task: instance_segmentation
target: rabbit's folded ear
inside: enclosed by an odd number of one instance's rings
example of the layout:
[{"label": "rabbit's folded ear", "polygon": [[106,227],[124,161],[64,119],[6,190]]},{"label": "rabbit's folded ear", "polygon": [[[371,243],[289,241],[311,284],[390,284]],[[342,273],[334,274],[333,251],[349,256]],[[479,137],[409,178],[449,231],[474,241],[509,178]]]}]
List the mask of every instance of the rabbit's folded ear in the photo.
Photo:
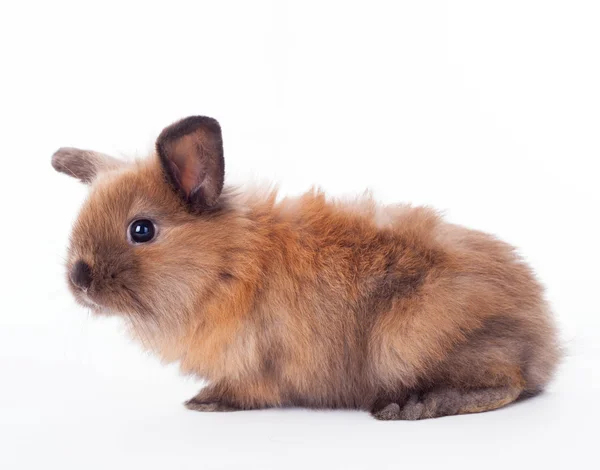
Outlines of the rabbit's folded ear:
[{"label": "rabbit's folded ear", "polygon": [[224,179],[224,165],[223,146],[220,126],[216,120],[203,116],[191,116],[179,121],[164,129],[159,136],[156,143],[156,148],[158,156],[167,180],[193,212],[197,212],[215,207],[222,190]]},{"label": "rabbit's folded ear", "polygon": [[63,147],[56,151],[52,157],[52,165],[56,171],[61,172],[78,179],[83,182],[88,184],[92,182],[98,173],[108,170],[117,169],[123,166],[125,163],[102,153],[74,148]]}]

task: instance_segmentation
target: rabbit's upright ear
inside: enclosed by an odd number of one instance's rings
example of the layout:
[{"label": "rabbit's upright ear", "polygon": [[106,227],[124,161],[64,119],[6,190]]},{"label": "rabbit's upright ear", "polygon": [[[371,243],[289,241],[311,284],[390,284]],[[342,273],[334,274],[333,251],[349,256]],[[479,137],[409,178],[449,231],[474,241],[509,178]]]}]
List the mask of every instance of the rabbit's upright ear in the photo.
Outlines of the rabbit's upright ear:
[{"label": "rabbit's upright ear", "polygon": [[116,169],[122,167],[124,163],[112,157],[98,152],[64,147],[56,151],[52,157],[52,165],[56,171],[64,173],[77,179],[87,184],[91,183],[98,173],[108,170]]},{"label": "rabbit's upright ear", "polygon": [[224,179],[224,161],[221,129],[218,122],[211,118],[203,116],[191,116],[179,121],[164,129],[159,136],[156,143],[156,148],[166,179],[193,212],[197,212],[215,207],[222,190]]}]

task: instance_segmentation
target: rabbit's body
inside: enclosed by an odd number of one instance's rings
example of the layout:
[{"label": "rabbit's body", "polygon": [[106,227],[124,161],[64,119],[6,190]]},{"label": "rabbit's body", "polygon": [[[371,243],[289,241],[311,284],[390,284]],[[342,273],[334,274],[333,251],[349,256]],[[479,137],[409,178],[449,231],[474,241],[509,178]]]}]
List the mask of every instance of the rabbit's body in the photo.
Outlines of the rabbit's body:
[{"label": "rabbit's body", "polygon": [[[275,193],[239,193],[219,187],[218,177],[208,182],[218,189],[219,200],[209,205],[211,185],[204,185],[200,208],[191,205],[199,189],[182,194],[187,179],[203,172],[190,170],[191,163],[182,160],[194,147],[190,134],[200,139],[201,161],[206,158],[206,127],[182,128],[183,121],[164,131],[157,145],[159,158],[115,168],[113,159],[93,184],[90,196],[75,227],[69,260],[71,286],[78,300],[96,310],[120,313],[130,320],[135,335],[167,361],[180,361],[183,370],[207,379],[211,383],[187,404],[189,408],[207,411],[287,406],[368,408],[380,419],[412,419],[490,410],[541,390],[551,377],[558,359],[556,332],[539,284],[512,247],[486,234],[445,223],[430,209],[405,206],[378,206],[369,198],[353,203],[330,202],[317,190],[300,197],[276,202]],[[132,220],[143,216],[157,221],[157,234],[153,243],[133,245],[123,234]],[[74,169],[68,165],[76,151],[67,149],[56,153],[54,167]],[[72,273],[78,260],[83,260],[93,274],[81,285],[81,275]]]}]

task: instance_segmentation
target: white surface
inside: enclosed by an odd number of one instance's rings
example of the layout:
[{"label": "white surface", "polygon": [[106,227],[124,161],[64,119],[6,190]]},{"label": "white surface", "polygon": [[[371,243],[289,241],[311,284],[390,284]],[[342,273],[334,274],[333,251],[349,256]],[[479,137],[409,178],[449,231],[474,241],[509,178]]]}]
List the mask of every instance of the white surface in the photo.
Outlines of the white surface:
[{"label": "white surface", "polygon": [[[600,6],[597,1],[412,2],[170,2],[159,5],[103,2],[22,2],[0,6],[0,131],[2,135],[0,301],[0,469],[60,468],[450,468],[595,468],[600,386],[600,328],[598,224],[600,135]],[[364,413],[275,410],[226,414],[188,413],[179,403],[197,392],[199,384],[150,358],[124,336],[118,320],[95,319],[74,304],[64,284],[62,262],[71,225],[86,189],[50,168],[50,155],[59,146],[78,146],[121,155],[144,155],[163,126],[192,113],[216,116],[223,125],[229,181],[278,181],[284,194],[296,194],[317,183],[336,195],[355,194],[370,186],[380,200],[426,203],[446,211],[449,220],[494,233],[518,246],[539,273],[558,316],[569,355],[548,394],[492,413],[419,422],[378,423]]]}]

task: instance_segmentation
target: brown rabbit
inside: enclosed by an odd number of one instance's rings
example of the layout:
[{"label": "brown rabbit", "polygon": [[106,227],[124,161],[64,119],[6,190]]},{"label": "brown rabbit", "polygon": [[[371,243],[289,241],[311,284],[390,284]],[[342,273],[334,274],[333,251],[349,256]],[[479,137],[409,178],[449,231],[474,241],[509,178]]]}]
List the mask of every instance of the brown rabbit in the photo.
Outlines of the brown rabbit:
[{"label": "brown rabbit", "polygon": [[166,128],[158,138],[154,157],[129,164],[95,152],[66,148],[58,150],[51,159],[54,168],[90,184],[90,193],[74,226],[67,264],[69,285],[78,302],[98,313],[124,316],[140,341],[166,361],[180,361],[182,371],[205,378],[211,383],[185,405],[197,411],[222,411],[291,406],[366,409],[379,419],[419,419],[492,410],[542,390],[555,370],[559,356],[556,330],[540,284],[512,247],[487,234],[446,223],[433,210],[421,207],[376,205],[369,197],[358,203],[334,202],[315,189],[298,198],[277,201],[275,193],[240,193],[224,186],[224,163],[221,130],[214,118],[191,116]]}]

